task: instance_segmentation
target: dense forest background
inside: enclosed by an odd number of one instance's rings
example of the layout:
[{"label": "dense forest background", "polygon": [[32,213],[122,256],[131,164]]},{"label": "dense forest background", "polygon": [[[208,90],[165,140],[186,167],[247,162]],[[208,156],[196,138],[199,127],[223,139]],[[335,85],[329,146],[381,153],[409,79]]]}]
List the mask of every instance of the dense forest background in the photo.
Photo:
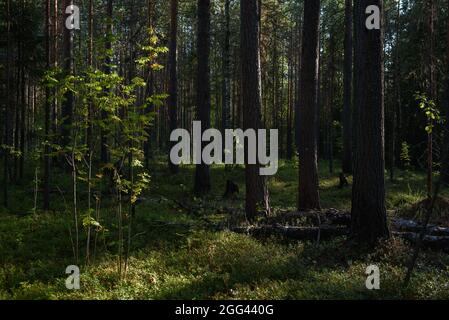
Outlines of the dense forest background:
[{"label": "dense forest background", "polygon": [[[74,299],[91,298],[123,299],[206,298],[448,298],[449,253],[449,120],[449,2],[445,0],[319,0],[173,0],[167,1],[147,0],[2,0],[0,14],[1,141],[0,298]],[[279,172],[271,178],[258,175],[260,165],[176,165],[169,161],[171,131],[181,127],[191,132],[194,120],[201,120],[204,129],[265,128],[279,130]],[[381,266],[382,290],[365,290],[365,267],[372,264]],[[64,268],[73,264],[82,267],[81,290],[66,290]],[[365,25],[368,5],[379,6],[382,18],[380,30],[368,30]],[[80,20],[67,29],[67,19],[77,11],[71,5],[80,8]]]}]

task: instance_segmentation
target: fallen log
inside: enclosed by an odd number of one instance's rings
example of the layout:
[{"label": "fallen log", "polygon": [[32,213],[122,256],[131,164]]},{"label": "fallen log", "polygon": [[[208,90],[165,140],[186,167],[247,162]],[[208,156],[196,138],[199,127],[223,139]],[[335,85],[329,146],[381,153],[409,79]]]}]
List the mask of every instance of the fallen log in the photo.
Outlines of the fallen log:
[{"label": "fallen log", "polygon": [[[449,236],[438,236],[426,235],[424,238],[422,243],[423,247],[434,250],[441,250],[446,253],[449,253]],[[419,233],[407,232],[392,232],[393,236],[401,238],[413,244],[417,242],[419,238]]]},{"label": "fallen log", "polygon": [[[330,239],[341,236],[348,236],[350,233],[350,229],[342,226],[322,225],[321,228],[317,227],[303,227],[274,225],[263,225],[261,226],[254,226],[234,227],[229,229],[230,231],[255,237],[279,236],[280,237],[296,240],[309,240]],[[425,235],[423,242],[423,247],[434,250],[439,250],[449,254],[449,236],[445,236]],[[415,243],[419,237],[419,233],[411,232],[399,232],[395,231],[391,233],[395,237],[401,238],[411,243]]]},{"label": "fallen log", "polygon": [[[401,232],[405,232],[418,233],[418,234],[422,231],[423,227],[422,225],[412,220],[400,219],[394,219],[392,222],[392,226],[394,230]],[[449,228],[442,227],[434,225],[429,224],[426,230],[426,234],[432,236],[449,237]]]},{"label": "fallen log", "polygon": [[[316,225],[324,224],[327,225],[336,225],[350,227],[351,223],[351,217],[350,213],[344,212],[340,212],[335,209],[330,209],[323,212],[316,211],[306,212],[290,212],[274,218],[270,221],[281,223],[286,223],[293,222],[304,219]],[[391,221],[391,226],[394,231],[405,232],[420,233],[422,229],[422,225],[415,221],[398,218]],[[449,237],[449,228],[429,224],[426,230],[426,234],[433,236]]]}]

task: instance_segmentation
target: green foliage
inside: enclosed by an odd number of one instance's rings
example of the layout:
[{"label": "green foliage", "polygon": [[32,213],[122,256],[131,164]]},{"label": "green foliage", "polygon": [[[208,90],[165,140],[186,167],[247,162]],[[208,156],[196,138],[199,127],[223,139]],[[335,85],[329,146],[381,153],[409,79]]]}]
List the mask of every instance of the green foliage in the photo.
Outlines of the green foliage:
[{"label": "green foliage", "polygon": [[439,124],[443,123],[443,120],[441,116],[440,111],[437,107],[434,101],[427,98],[425,94],[416,93],[415,98],[419,103],[419,108],[424,112],[428,122],[428,124],[425,128],[425,130],[428,134],[432,133],[435,125],[433,124],[435,123]]},{"label": "green foliage", "polygon": [[[139,94],[147,85],[144,79],[138,76],[127,78],[118,73],[118,66],[113,64],[113,51],[104,48],[103,56],[108,57],[104,70],[91,67],[81,70],[75,75],[67,75],[59,68],[50,69],[44,74],[43,83],[55,93],[49,100],[65,101],[66,93],[73,92],[75,104],[70,122],[70,143],[62,145],[58,143],[57,137],[45,137],[42,148],[49,144],[52,157],[65,159],[72,171],[72,193],[76,194],[83,184],[87,190],[88,202],[80,204],[75,196],[70,209],[66,203],[66,211],[73,213],[74,221],[72,238],[74,255],[78,261],[80,241],[78,231],[82,225],[87,234],[86,245],[86,260],[89,260],[92,232],[108,238],[110,229],[118,231],[117,238],[107,244],[117,248],[120,262],[122,261],[125,245],[124,228],[128,229],[128,247],[131,241],[132,208],[142,194],[150,185],[150,174],[144,164],[144,145],[150,138],[148,129],[151,125],[155,114],[149,111],[151,105],[161,105],[167,95],[158,93],[141,100]],[[135,67],[144,73],[149,66],[155,73],[161,70],[162,66],[156,63],[154,59],[167,52],[166,48],[158,46],[158,39],[154,34],[150,34],[148,45],[141,46],[142,57],[137,58]],[[117,222],[106,226],[107,217],[100,217],[100,205],[112,212],[117,211]],[[100,147],[105,142],[107,143],[108,163],[98,163]],[[102,197],[103,192],[109,192],[112,186],[116,196],[110,201]],[[95,199],[95,210],[92,205],[93,195]],[[123,269],[120,264],[119,272]],[[105,185],[109,189],[104,191]]]},{"label": "green foliage", "polygon": [[96,231],[101,231],[103,228],[99,222],[94,219],[91,215],[94,213],[93,210],[90,210],[87,214],[82,217],[82,224],[84,228],[93,227],[94,227],[98,230]]},{"label": "green foliage", "polygon": [[13,157],[17,157],[18,158],[22,155],[20,151],[20,150],[15,149],[14,146],[3,144],[1,144],[0,149],[7,153]]},{"label": "green foliage", "polygon": [[166,54],[169,48],[165,47],[158,46],[159,39],[153,29],[148,30],[149,40],[149,45],[141,45],[140,48],[144,54],[142,57],[138,58],[135,62],[142,68],[147,67],[155,71],[160,71],[164,68],[160,63],[155,62],[158,57],[162,54]]},{"label": "green foliage", "polygon": [[405,142],[406,141],[402,142],[401,147],[400,160],[404,168],[408,168],[409,167],[411,162],[410,151],[409,145]]}]

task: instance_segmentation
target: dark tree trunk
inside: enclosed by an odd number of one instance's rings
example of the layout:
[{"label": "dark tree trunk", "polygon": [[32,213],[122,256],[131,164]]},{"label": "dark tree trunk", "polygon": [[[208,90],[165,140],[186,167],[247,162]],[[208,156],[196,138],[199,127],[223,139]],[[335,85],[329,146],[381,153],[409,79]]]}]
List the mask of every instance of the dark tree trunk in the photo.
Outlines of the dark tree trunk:
[{"label": "dark tree trunk", "polygon": [[303,40],[302,23],[301,13],[299,10],[297,20],[298,18],[297,27],[297,41],[296,46],[297,52],[296,56],[295,83],[295,110],[294,114],[295,140],[296,151],[299,152],[300,138],[300,93],[301,95],[300,84],[301,67],[302,57],[302,52],[301,54]]},{"label": "dark tree trunk", "polygon": [[89,0],[89,6],[88,25],[88,30],[89,34],[88,43],[88,65],[91,66],[93,65],[93,40],[94,42],[93,35],[93,25],[93,21],[94,3],[93,5],[94,0]]},{"label": "dark tree trunk", "polygon": [[353,53],[353,19],[352,0],[345,0],[345,27],[344,50],[344,87],[342,123],[343,125],[343,150],[342,169],[344,173],[351,174],[353,170],[352,149],[352,94],[352,75]]},{"label": "dark tree trunk", "polygon": [[[244,129],[253,129],[257,131],[261,125],[261,80],[259,32],[260,32],[258,0],[245,0],[241,2],[241,58],[243,114]],[[258,209],[264,210],[267,214],[270,212],[268,192],[265,179],[259,173],[260,164],[248,164],[246,155],[245,164],[246,194],[246,214],[248,219],[252,220],[259,214]],[[245,153],[248,154],[248,148],[246,147]]]},{"label": "dark tree trunk", "polygon": [[335,62],[335,30],[331,30],[329,50],[330,57],[329,64],[329,92],[328,111],[329,115],[328,122],[328,138],[329,170],[330,174],[333,174],[334,170],[334,145],[333,122],[333,110],[335,95],[335,72],[336,74],[335,67],[336,69]]},{"label": "dark tree trunk", "polygon": [[[445,106],[445,112],[446,120],[443,134],[444,142],[444,146],[449,149],[449,91],[449,0],[448,0],[447,7],[448,12],[447,23],[447,28],[446,51],[446,64],[447,62],[446,71],[446,80],[445,78],[446,84],[445,93],[446,97]],[[449,161],[447,161],[441,165],[443,165],[442,174],[443,175],[442,180],[446,185],[449,185]]]},{"label": "dark tree trunk", "polygon": [[[22,47],[20,37],[17,44],[17,64],[16,68],[17,72],[16,77],[16,85],[15,89],[16,91],[16,96],[15,105],[17,106],[14,111],[15,111],[15,119],[13,136],[14,150],[19,150],[20,146],[19,140],[20,118],[20,95],[21,73],[20,62],[22,58]],[[13,157],[14,160],[13,173],[12,177],[14,182],[17,183],[18,177],[18,163],[19,157]]]},{"label": "dark tree trunk", "polygon": [[[7,80],[6,89],[8,93],[11,92],[11,32],[11,21],[10,4],[10,0],[7,0],[6,5],[7,27],[7,51],[6,72],[6,76]],[[4,170],[3,201],[5,208],[8,208],[8,202],[9,168],[9,153],[6,148],[3,150],[4,154]],[[6,98],[6,103],[4,119],[4,143],[7,148],[10,144],[9,123],[9,115],[11,108],[11,98],[9,93]]]},{"label": "dark tree trunk", "polygon": [[[73,115],[74,103],[74,95],[72,91],[68,90],[64,95],[62,106],[62,113],[61,136],[61,143],[63,147],[67,147],[69,145],[71,138],[71,128]],[[74,30],[65,27],[65,21],[68,15],[63,15],[63,19],[62,24],[64,27],[64,39],[63,43],[64,57],[64,62],[63,66],[65,75],[73,75],[74,67],[74,58],[73,54],[74,38]],[[73,0],[65,0],[65,4],[64,8],[73,5]]]},{"label": "dark tree trunk", "polygon": [[[47,212],[50,208],[50,182],[49,184],[50,176],[50,156],[49,158],[50,148],[47,142],[44,149],[44,177],[43,182],[44,186],[43,199],[43,209]],[[50,39],[51,17],[51,0],[46,0],[46,16],[45,33],[46,37],[45,39],[46,61],[46,67],[48,71],[51,67],[50,46]],[[45,139],[49,140],[50,124],[50,109],[51,107],[49,97],[50,99],[51,91],[47,85],[45,88]]]},{"label": "dark tree trunk", "polygon": [[26,113],[27,109],[26,96],[26,75],[25,68],[22,64],[21,69],[21,99],[20,106],[21,110],[20,121],[20,153],[21,153],[19,161],[18,180],[20,182],[22,182],[24,173],[24,162],[26,155],[25,143]]},{"label": "dark tree trunk", "polygon": [[290,38],[290,43],[288,55],[289,56],[288,63],[288,93],[287,116],[287,131],[286,144],[287,142],[286,151],[286,156],[288,160],[291,160],[293,156],[293,141],[292,124],[293,118],[294,96],[294,64],[295,59],[294,50],[294,33],[292,28]]},{"label": "dark tree trunk", "polygon": [[[15,116],[14,148],[13,150],[22,151],[21,138],[21,129],[23,124],[22,115],[23,105],[22,105],[24,93],[24,69],[20,62],[24,59],[24,43],[22,38],[18,38],[16,44],[17,42],[17,60],[16,71],[17,69],[16,87]],[[14,157],[14,178],[15,182],[20,183],[20,169],[23,157],[23,153],[22,155]],[[22,27],[23,19],[21,15],[18,21],[17,31],[20,33],[22,32]],[[19,11],[22,15],[24,11],[23,1],[17,4],[16,10],[21,10]]]},{"label": "dark tree trunk", "polygon": [[223,50],[223,73],[222,96],[222,130],[223,134],[230,126],[230,109],[231,105],[230,96],[230,0],[225,0],[225,36]]},{"label": "dark tree trunk", "polygon": [[[58,1],[54,1],[53,12],[53,25],[52,38],[53,44],[51,50],[53,50],[53,57],[51,62],[54,68],[58,68],[58,43],[60,31],[58,28],[59,26],[59,17],[58,15],[59,11],[58,5]],[[52,94],[55,96],[52,103],[51,116],[50,114],[51,120],[51,130],[52,134],[56,134],[58,131],[58,119],[59,121],[58,114],[58,98],[56,97],[56,93],[57,89],[55,87],[52,91]],[[57,162],[57,159],[53,159],[53,161]]]},{"label": "dark tree trunk", "polygon": [[[169,128],[171,132],[177,128],[177,104],[178,100],[177,83],[177,47],[178,9],[178,0],[171,0],[170,17],[171,15],[170,30],[169,53],[169,81],[168,88],[169,96],[168,100],[169,116]],[[174,164],[168,159],[169,163],[169,167],[172,174],[176,174],[178,171],[178,166]],[[174,145],[170,142],[170,148]]]},{"label": "dark tree trunk", "polygon": [[390,181],[394,181],[395,173],[396,152],[398,136],[397,138],[398,120],[397,116],[401,107],[401,98],[400,85],[401,77],[400,58],[399,54],[400,32],[400,17],[401,3],[399,0],[397,6],[397,11],[395,27],[396,38],[394,60],[394,79],[395,101],[393,104],[391,118],[390,158],[389,160],[390,174]]},{"label": "dark tree trunk", "polygon": [[271,127],[275,129],[279,129],[278,122],[278,97],[277,99],[278,77],[277,75],[278,71],[278,62],[277,64],[278,56],[278,48],[276,31],[276,27],[277,26],[273,25],[274,33],[273,37],[272,60],[272,76],[271,80],[272,88],[271,87],[272,95],[272,123]]},{"label": "dark tree trunk", "polygon": [[[209,64],[210,42],[210,0],[198,0],[198,27],[197,50],[198,62],[197,85],[197,104],[198,110],[197,112],[199,121],[201,121],[201,137],[205,130],[210,129],[210,109],[211,105],[210,82],[210,68]],[[210,175],[209,166],[203,163],[201,158],[201,163],[196,166],[194,190],[196,194],[201,194],[208,193],[211,187],[210,182]],[[205,144],[202,142],[201,153]]]},{"label": "dark tree trunk", "polygon": [[[277,116],[278,120],[277,121],[278,125],[277,126],[279,129],[279,157],[281,157],[285,155],[284,137],[284,123],[283,119],[284,99],[284,80],[285,64],[281,62],[280,75],[282,76],[278,76],[278,84],[277,88],[278,92],[278,100],[277,104],[279,105],[278,107]],[[281,47],[281,53],[283,53],[284,49],[283,51]]]},{"label": "dark tree trunk", "polygon": [[[321,37],[319,34],[318,41],[318,68],[317,73],[318,73],[316,85],[316,107],[315,111],[316,115],[316,123],[315,127],[316,133],[317,155],[317,159],[320,159],[322,153],[325,155],[324,140],[325,137],[321,137],[321,120],[322,102],[324,101],[323,96],[324,96],[322,88],[323,69],[322,64],[323,59],[324,55],[321,51]],[[320,141],[323,141],[323,150],[320,150]]]},{"label": "dark tree trunk", "polygon": [[[428,85],[427,92],[428,98],[436,104],[437,94],[436,74],[435,41],[435,29],[436,9],[436,5],[435,0],[426,0],[427,9],[428,29],[428,39],[429,41],[427,47],[428,71]],[[428,135],[428,146],[427,171],[427,193],[429,200],[432,196],[433,186],[433,132],[429,130]],[[434,121],[429,119],[429,126],[432,126]]]},{"label": "dark tree trunk", "polygon": [[383,57],[383,20],[380,30],[367,30],[366,25],[367,16],[365,12],[368,5],[378,5],[383,15],[383,0],[360,0],[355,3],[354,21],[355,33],[355,62],[354,66],[355,86],[355,98],[354,102],[357,116],[355,120],[357,138],[356,145],[352,200],[351,227],[352,235],[356,241],[370,245],[375,244],[378,239],[389,237],[389,232],[387,225],[385,201],[385,183],[384,172],[385,168],[384,155],[384,73],[383,68],[384,64]]},{"label": "dark tree trunk", "polygon": [[301,83],[299,127],[300,127],[299,140],[299,181],[298,210],[320,209],[320,204],[318,186],[317,144],[317,91],[318,75],[319,53],[319,32],[320,0],[305,0],[304,7],[304,22],[303,33],[302,56],[300,84]]}]

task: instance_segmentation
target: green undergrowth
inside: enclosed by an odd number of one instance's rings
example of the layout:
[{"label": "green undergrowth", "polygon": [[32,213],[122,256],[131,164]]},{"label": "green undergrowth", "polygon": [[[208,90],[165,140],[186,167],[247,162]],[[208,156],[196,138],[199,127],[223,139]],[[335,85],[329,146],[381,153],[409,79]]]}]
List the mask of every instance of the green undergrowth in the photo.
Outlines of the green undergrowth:
[{"label": "green undergrowth", "polygon": [[[65,267],[74,263],[73,248],[69,230],[74,230],[70,210],[64,210],[69,201],[70,181],[60,172],[61,179],[56,179],[61,189],[67,192],[52,194],[54,212],[33,211],[33,183],[10,187],[11,207],[0,214],[0,299],[397,299],[449,299],[449,255],[436,252],[424,251],[409,286],[405,288],[401,283],[413,250],[410,246],[396,239],[380,244],[374,252],[368,253],[349,247],[345,239],[341,238],[319,243],[292,241],[270,238],[262,240],[210,228],[210,222],[223,222],[232,211],[243,210],[244,175],[243,168],[216,166],[211,171],[213,190],[205,199],[192,197],[193,166],[183,167],[177,176],[170,176],[162,163],[153,163],[151,172],[152,176],[151,188],[139,201],[133,226],[129,263],[126,276],[119,278],[118,273],[116,233],[114,228],[115,214],[112,209],[103,209],[101,222],[110,230],[98,234],[90,264],[85,263],[84,255],[86,236],[81,228],[80,249],[81,289],[72,291],[65,288]],[[399,171],[394,183],[387,181],[387,205],[390,216],[398,215],[425,198],[425,174],[410,171]],[[279,173],[269,181],[271,200],[274,214],[287,210],[294,210],[297,192],[297,168],[291,162],[281,162]],[[338,189],[338,172],[329,175],[326,163],[320,163],[320,194],[323,207],[350,210],[351,188]],[[379,266],[381,274],[381,290],[370,291],[365,288],[365,269],[372,264]],[[222,200],[227,178],[239,184],[240,192],[236,199]]]}]

